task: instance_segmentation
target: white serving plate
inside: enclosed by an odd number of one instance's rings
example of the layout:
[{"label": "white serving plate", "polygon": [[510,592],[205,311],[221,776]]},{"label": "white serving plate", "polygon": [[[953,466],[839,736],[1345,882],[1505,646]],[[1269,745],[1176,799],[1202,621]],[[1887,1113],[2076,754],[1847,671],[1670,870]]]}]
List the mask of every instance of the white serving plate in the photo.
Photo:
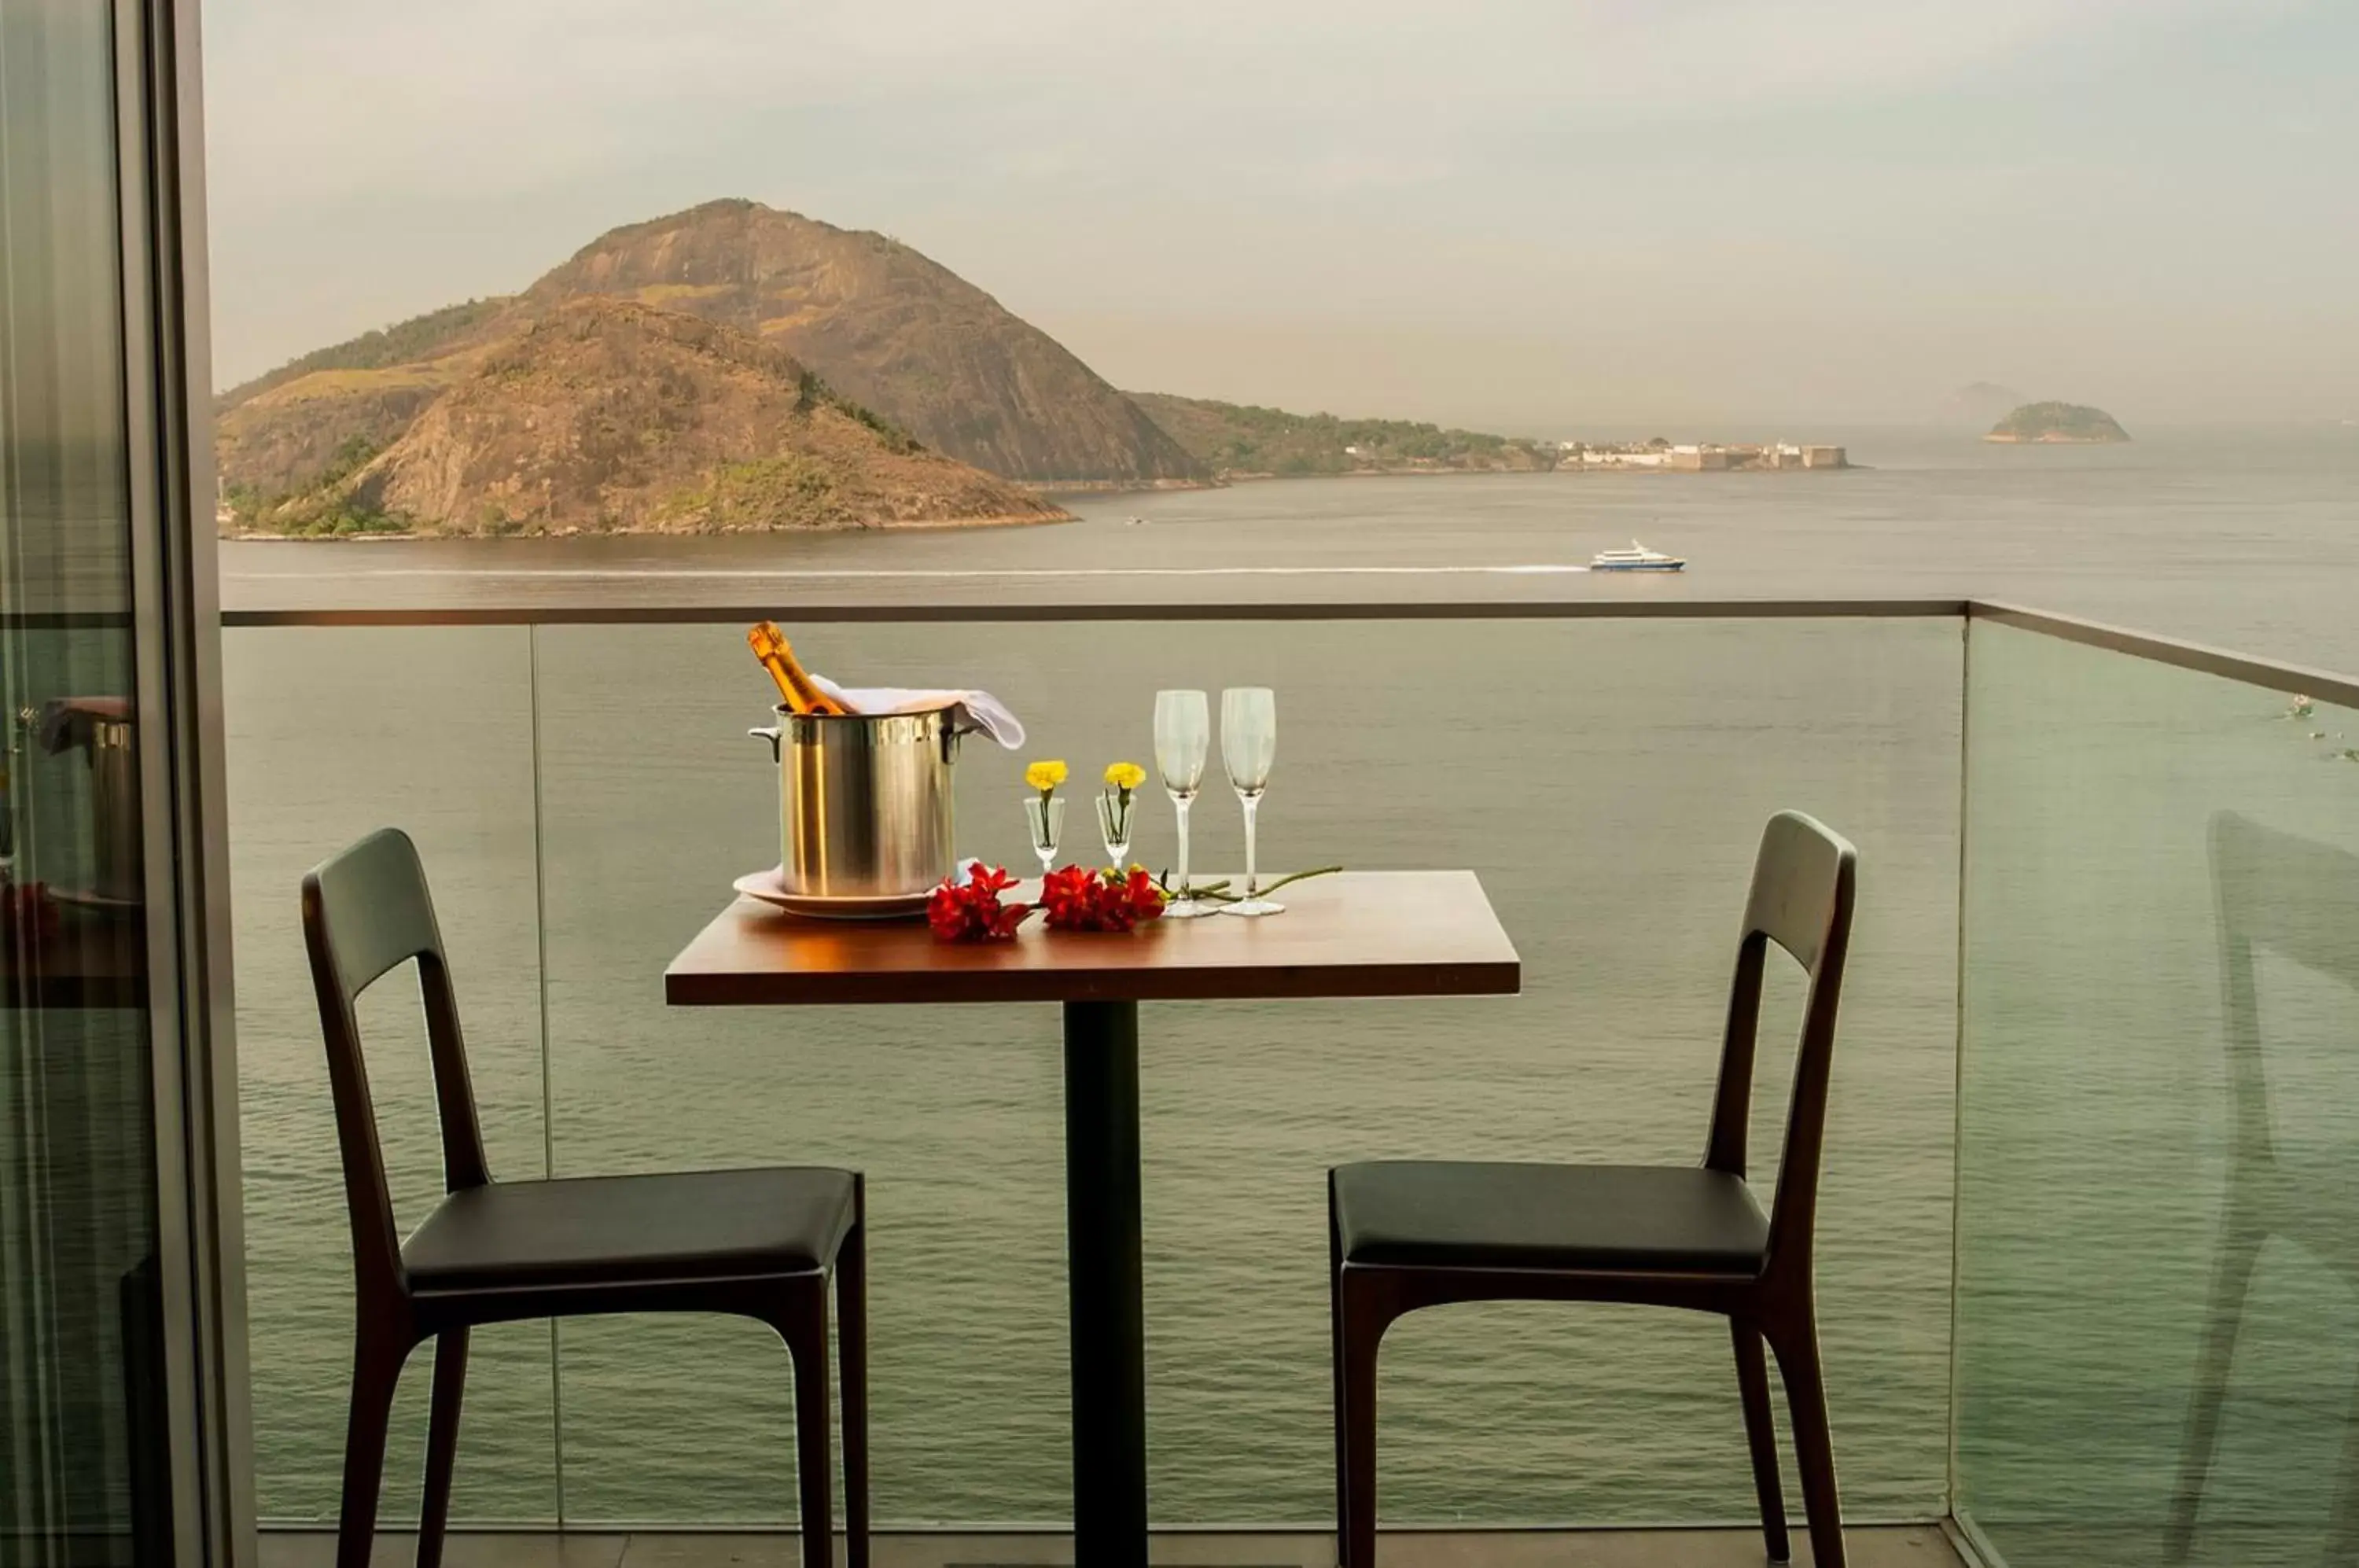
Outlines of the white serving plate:
[{"label": "white serving plate", "polygon": [[908,918],[924,914],[930,892],[885,897],[830,898],[793,893],[784,887],[781,866],[737,877],[733,886],[740,894],[802,917],[843,920],[886,920]]}]

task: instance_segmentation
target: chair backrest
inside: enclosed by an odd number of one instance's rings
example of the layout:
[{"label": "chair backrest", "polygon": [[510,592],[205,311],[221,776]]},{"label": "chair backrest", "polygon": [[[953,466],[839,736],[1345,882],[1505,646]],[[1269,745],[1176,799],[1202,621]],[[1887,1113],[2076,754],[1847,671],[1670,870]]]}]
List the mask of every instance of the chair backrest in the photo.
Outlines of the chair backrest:
[{"label": "chair backrest", "polygon": [[1811,1247],[1832,1055],[1854,899],[1856,851],[1851,844],[1806,814],[1788,811],[1776,814],[1766,826],[1757,855],[1732,987],[1723,1056],[1705,1165],[1744,1176],[1766,953],[1773,942],[1803,967],[1808,976],[1807,996],[1771,1222],[1770,1256],[1774,1264],[1808,1263]]},{"label": "chair backrest", "polygon": [[2255,949],[2268,951],[2317,974],[2359,990],[2359,855],[2263,826],[2234,812],[2221,811],[2212,818],[2210,835],[2227,1062],[2239,1159],[2267,1158],[2271,1154],[2270,1110],[2254,972]]},{"label": "chair backrest", "polygon": [[308,873],[302,880],[302,920],[326,1048],[353,1240],[355,1269],[363,1290],[397,1286],[400,1278],[399,1246],[355,1012],[356,1000],[375,980],[415,960],[424,1009],[449,1191],[483,1185],[489,1180],[455,999],[425,876],[414,844],[405,833],[388,828],[372,833]]}]

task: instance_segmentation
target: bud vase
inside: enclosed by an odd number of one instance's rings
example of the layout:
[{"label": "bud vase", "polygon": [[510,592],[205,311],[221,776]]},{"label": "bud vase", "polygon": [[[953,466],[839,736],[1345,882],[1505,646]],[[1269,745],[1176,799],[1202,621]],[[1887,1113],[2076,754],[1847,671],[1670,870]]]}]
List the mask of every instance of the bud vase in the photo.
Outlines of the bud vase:
[{"label": "bud vase", "polygon": [[1109,865],[1118,871],[1126,870],[1132,831],[1132,800],[1111,789],[1100,793],[1096,800],[1097,818]]},{"label": "bud vase", "polygon": [[1053,868],[1058,853],[1066,802],[1052,796],[1035,795],[1027,798],[1024,802],[1032,849],[1040,861],[1043,877]]}]

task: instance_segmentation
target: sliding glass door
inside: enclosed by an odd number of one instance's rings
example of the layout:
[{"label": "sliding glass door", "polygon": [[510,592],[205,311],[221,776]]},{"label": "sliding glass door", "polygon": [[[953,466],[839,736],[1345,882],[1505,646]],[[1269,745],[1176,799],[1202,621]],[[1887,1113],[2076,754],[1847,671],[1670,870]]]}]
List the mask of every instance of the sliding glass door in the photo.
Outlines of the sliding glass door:
[{"label": "sliding glass door", "polygon": [[172,115],[169,75],[157,75],[159,9],[98,0],[0,0],[0,1567],[194,1564],[229,1558],[220,1397],[223,1321],[204,1215],[214,1184],[193,1174],[219,1150],[192,1113],[204,1103],[211,1050],[189,964],[204,944],[188,894],[202,881],[202,836],[188,787],[194,701],[188,651],[203,629],[190,594],[187,443],[171,440],[183,331],[164,256],[179,242],[150,133]]}]

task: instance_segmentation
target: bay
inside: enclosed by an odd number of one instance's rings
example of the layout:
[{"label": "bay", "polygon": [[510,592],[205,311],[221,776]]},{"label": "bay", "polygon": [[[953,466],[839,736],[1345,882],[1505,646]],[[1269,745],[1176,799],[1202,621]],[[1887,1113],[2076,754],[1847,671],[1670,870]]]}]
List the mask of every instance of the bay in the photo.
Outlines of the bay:
[{"label": "bay", "polygon": [[[1312,1521],[1329,1506],[1321,1171],[1368,1155],[1689,1160],[1701,1142],[1733,922],[1761,818],[1799,804],[1855,838],[1868,870],[1828,1170],[1821,1286],[1848,1506],[1856,1518],[1939,1515],[1948,1474],[1962,646],[1954,621],[1673,621],[812,626],[800,642],[816,667],[881,682],[954,678],[996,690],[1079,774],[1146,751],[1148,697],[1160,685],[1268,682],[1281,692],[1281,757],[1264,834],[1270,863],[1474,866],[1526,958],[1527,995],[1512,1003],[1149,1009],[1145,1090],[1155,1512],[1174,1522]],[[421,839],[453,939],[496,1171],[562,1173],[766,1160],[842,1160],[868,1169],[875,1192],[878,1512],[886,1519],[1006,1521],[1064,1516],[1060,1149],[1054,1018],[1045,1008],[689,1016],[661,1007],[652,978],[735,876],[775,852],[774,777],[742,734],[763,702],[733,626],[232,630],[226,665],[258,1449],[266,1517],[332,1516],[350,1290],[327,1097],[292,903],[300,869],[370,825],[401,821]],[[514,604],[796,604],[1553,597],[2012,599],[2324,668],[2359,669],[2359,431],[2152,432],[2127,448],[2001,448],[1907,430],[1852,437],[1854,472],[1722,475],[1526,475],[1288,482],[1073,501],[1077,523],[1033,529],[847,536],[224,545],[229,606]],[[1386,1346],[1386,1518],[1447,1520],[1743,1519],[1751,1501],[1723,1337],[1709,1324],[1618,1311],[1497,1308],[1410,1321]],[[784,1353],[737,1324],[568,1324],[554,1389],[545,1328],[482,1335],[458,1508],[468,1518],[709,1522],[783,1518],[790,1494]],[[429,1092],[407,1040],[387,1032],[378,1091],[409,1220],[435,1190]],[[1018,757],[971,748],[961,768],[962,851],[1020,862]],[[1691,560],[1677,579],[1590,576],[1588,556],[1635,538]],[[2243,747],[2268,703],[2233,697],[2203,734]],[[1234,864],[1236,826],[1207,809],[1199,861]],[[1763,1083],[1756,1149],[1776,1149],[1784,1080]],[[414,1388],[396,1430],[423,1433]]]},{"label": "bay", "polygon": [[[2359,572],[2359,427],[2159,430],[2123,446],[2002,446],[1908,429],[1848,435],[1854,470],[1769,474],[1464,475],[1260,482],[1212,490],[1068,498],[1077,523],[1027,528],[789,536],[414,541],[355,544],[225,543],[224,597],[229,607],[598,602],[672,604],[704,599],[894,603],[1071,600],[1264,602],[1309,598],[1588,597],[1719,599],[1982,597],[2083,615],[2314,667],[2359,669],[2359,622],[2350,600]],[[1583,569],[1593,553],[1636,539],[1690,560],[1678,577],[1591,576]]]}]

